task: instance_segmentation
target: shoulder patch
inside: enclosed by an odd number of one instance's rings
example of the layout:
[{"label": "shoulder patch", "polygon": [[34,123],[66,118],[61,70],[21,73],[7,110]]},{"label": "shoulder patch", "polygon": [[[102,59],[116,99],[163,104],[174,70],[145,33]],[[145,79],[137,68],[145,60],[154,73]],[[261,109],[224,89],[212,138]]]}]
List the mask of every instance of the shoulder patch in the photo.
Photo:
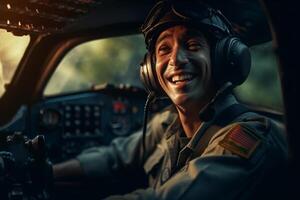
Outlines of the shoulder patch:
[{"label": "shoulder patch", "polygon": [[261,141],[258,137],[253,134],[251,130],[240,124],[236,124],[230,129],[224,139],[219,142],[219,145],[228,150],[240,156],[248,159],[259,145]]}]

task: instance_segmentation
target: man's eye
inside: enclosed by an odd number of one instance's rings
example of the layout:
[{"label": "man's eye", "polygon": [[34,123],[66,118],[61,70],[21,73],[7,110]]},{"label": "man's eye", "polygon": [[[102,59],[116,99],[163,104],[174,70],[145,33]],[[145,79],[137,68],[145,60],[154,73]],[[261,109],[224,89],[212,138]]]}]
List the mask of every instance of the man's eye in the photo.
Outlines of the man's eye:
[{"label": "man's eye", "polygon": [[198,42],[188,42],[187,45],[188,50],[194,51],[198,50],[202,48],[202,45]]},{"label": "man's eye", "polygon": [[157,51],[159,55],[163,55],[168,53],[170,51],[170,47],[167,45],[161,45],[158,49]]}]

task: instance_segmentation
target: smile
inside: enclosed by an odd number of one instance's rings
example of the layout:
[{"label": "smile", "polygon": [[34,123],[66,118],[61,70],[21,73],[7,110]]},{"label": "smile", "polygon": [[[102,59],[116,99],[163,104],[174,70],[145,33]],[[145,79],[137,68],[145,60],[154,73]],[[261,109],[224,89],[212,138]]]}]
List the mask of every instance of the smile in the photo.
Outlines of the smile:
[{"label": "smile", "polygon": [[188,73],[183,73],[185,74],[180,74],[172,76],[171,78],[171,82],[174,84],[178,84],[178,83],[190,81],[196,77],[196,75]]}]

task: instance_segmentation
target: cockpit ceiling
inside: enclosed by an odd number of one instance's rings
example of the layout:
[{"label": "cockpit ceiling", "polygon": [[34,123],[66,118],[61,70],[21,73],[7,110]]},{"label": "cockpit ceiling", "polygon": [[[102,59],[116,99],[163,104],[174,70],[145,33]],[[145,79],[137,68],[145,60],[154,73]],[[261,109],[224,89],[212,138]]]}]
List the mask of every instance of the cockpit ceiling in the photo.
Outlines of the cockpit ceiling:
[{"label": "cockpit ceiling", "polygon": [[61,31],[65,26],[70,24],[80,17],[88,13],[92,9],[97,6],[108,3],[114,3],[110,0],[0,0],[0,27],[12,32],[16,35],[21,35],[35,33],[53,33]]},{"label": "cockpit ceiling", "polygon": [[[17,35],[53,33],[58,33],[66,31],[71,27],[87,29],[93,21],[99,26],[106,23],[115,23],[127,21],[134,18],[136,22],[142,22],[150,7],[156,0],[0,0],[0,27]],[[252,45],[272,40],[267,19],[258,0],[201,0],[222,11],[225,16],[232,22],[233,26],[240,38],[249,45]],[[79,20],[84,18],[86,16],[85,21]]]}]

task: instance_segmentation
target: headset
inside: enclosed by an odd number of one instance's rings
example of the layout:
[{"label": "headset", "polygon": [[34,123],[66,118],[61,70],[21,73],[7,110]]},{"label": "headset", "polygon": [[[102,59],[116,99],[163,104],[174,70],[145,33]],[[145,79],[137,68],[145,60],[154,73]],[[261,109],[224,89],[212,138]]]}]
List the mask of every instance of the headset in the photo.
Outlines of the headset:
[{"label": "headset", "polygon": [[[217,37],[215,44],[211,47],[212,75],[213,80],[218,89],[230,82],[234,87],[243,83],[247,78],[250,71],[251,63],[251,55],[248,46],[241,41],[238,37],[234,35],[232,26],[228,19],[219,11],[206,6],[205,8],[209,13],[206,17],[200,20],[200,23],[195,21],[191,22],[191,17],[186,17],[190,11],[191,7],[184,7],[188,9],[185,11],[179,10],[185,6],[173,4],[169,8],[177,18],[178,24],[189,24],[194,25],[195,23],[211,29]],[[142,31],[144,34],[148,50],[143,59],[140,65],[140,78],[146,89],[149,93],[153,93],[158,97],[162,97],[166,96],[158,81],[155,69],[155,59],[153,54],[149,48],[150,43],[153,43],[155,38],[151,38],[151,34],[154,35],[155,31],[160,32],[162,31],[163,24],[151,19],[147,19],[146,21],[151,21],[152,25],[147,24],[142,26]],[[157,15],[157,11],[159,6],[163,8],[165,1],[160,1],[152,10],[148,16],[148,18],[153,18],[153,11]],[[158,23],[158,25],[153,25],[154,23]],[[166,9],[165,10],[161,9],[166,13]],[[199,5],[203,7],[203,4]]]},{"label": "headset", "polygon": [[211,43],[211,56],[212,78],[218,90],[213,98],[203,107],[199,113],[199,117],[204,121],[211,121],[216,117],[214,107],[214,102],[231,91],[235,86],[239,85],[245,81],[250,71],[251,63],[251,57],[249,48],[237,37],[233,33],[233,29],[231,24],[221,12],[210,7],[196,0],[162,0],[155,4],[148,14],[144,23],[141,28],[145,38],[145,42],[148,50],[140,64],[140,78],[146,89],[149,93],[145,104],[144,113],[142,141],[143,152],[143,161],[145,161],[145,152],[146,146],[145,139],[148,109],[149,106],[155,99],[167,97],[158,80],[155,68],[154,44],[159,34],[164,30],[171,26],[181,24],[195,26],[195,25],[208,28],[216,38],[213,46]]}]

